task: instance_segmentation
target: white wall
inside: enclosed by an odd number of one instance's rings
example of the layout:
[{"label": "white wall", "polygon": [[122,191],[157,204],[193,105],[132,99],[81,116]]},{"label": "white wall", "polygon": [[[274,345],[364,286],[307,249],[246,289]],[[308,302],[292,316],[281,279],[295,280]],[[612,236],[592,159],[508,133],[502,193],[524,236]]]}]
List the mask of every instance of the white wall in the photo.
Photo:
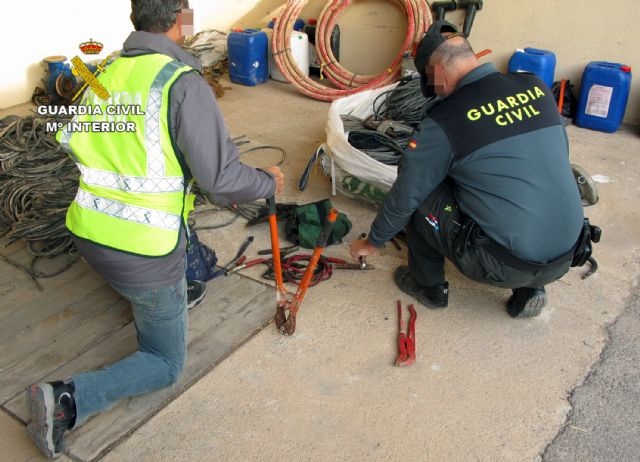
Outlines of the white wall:
[{"label": "white wall", "polygon": [[130,11],[130,2],[126,0],[109,1],[87,0],[21,0],[2,2],[2,27],[0,27],[0,37],[3,65],[0,74],[0,108],[5,108],[28,101],[36,86],[41,86],[41,80],[44,75],[45,65],[41,62],[43,58],[52,55],[65,55],[70,59],[77,54],[84,60],[91,60],[78,49],[78,45],[92,38],[104,44],[104,51],[97,58],[105,58],[109,51],[120,49],[124,40],[133,28],[129,19]]},{"label": "white wall", "polygon": [[[46,66],[41,62],[43,58],[52,55],[81,56],[84,61],[96,59],[81,54],[77,45],[92,38],[106,45],[103,52],[98,58],[105,58],[109,51],[120,49],[124,40],[133,29],[129,19],[130,0],[103,1],[93,0],[20,0],[5,3],[2,8],[2,18],[12,18],[0,27],[0,37],[5,65],[0,74],[0,108],[5,108],[28,101],[36,86],[40,86]],[[386,68],[396,54],[405,35],[406,21],[402,12],[385,0],[369,0],[355,3],[345,12],[339,23],[342,29],[341,61],[347,68],[360,73],[377,73]],[[249,27],[264,26],[283,4],[285,0],[190,0],[190,5],[195,11],[196,30],[211,28],[227,31],[234,27]],[[325,0],[310,0],[302,14],[302,18],[317,17],[325,4]]]}]

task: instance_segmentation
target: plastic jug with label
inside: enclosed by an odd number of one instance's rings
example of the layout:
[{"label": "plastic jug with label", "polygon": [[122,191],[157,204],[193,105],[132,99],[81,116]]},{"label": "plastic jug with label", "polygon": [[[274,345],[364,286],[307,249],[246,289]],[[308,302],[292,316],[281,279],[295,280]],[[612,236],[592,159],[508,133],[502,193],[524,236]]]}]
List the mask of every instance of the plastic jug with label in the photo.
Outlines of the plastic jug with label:
[{"label": "plastic jug with label", "polygon": [[587,65],[583,74],[575,124],[581,127],[610,133],[616,131],[620,126],[623,120],[629,96],[632,77],[631,67],[619,63],[601,62],[592,62]]}]

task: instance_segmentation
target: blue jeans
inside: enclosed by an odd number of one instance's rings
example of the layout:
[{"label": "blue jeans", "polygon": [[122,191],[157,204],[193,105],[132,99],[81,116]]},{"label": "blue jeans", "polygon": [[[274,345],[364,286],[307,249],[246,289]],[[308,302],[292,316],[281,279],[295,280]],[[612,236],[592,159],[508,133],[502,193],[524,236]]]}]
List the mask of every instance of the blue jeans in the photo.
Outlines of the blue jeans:
[{"label": "blue jeans", "polygon": [[138,351],[131,355],[105,368],[76,375],[72,379],[75,386],[76,418],[75,428],[92,415],[110,408],[122,399],[146,393],[173,385],[177,380],[186,360],[187,350],[187,283],[184,277],[178,284],[154,289],[133,289],[113,286],[118,292],[131,302],[134,321],[137,331]]}]

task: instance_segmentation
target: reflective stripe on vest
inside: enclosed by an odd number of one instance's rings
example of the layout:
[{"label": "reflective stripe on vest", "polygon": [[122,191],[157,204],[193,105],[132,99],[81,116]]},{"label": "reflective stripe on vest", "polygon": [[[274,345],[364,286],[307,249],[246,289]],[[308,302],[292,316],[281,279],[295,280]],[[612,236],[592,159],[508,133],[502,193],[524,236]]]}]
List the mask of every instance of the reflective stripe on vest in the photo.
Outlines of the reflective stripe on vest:
[{"label": "reflective stripe on vest", "polygon": [[79,187],[75,200],[80,207],[95,211],[106,215],[140,224],[147,225],[170,230],[179,230],[181,225],[181,216],[168,214],[160,211],[133,206],[117,201],[97,196],[87,192]]},{"label": "reflective stripe on vest", "polygon": [[81,173],[82,179],[85,184],[128,192],[161,193],[168,192],[180,192],[184,191],[184,177],[145,177],[129,176],[97,169],[92,169],[77,162],[77,166]]},{"label": "reflective stripe on vest", "polygon": [[[76,236],[107,247],[143,256],[157,257],[171,253],[179,243],[180,231],[193,207],[193,197],[189,185],[185,183],[185,173],[170,132],[170,104],[171,86],[181,75],[194,69],[161,53],[131,57],[120,57],[97,78],[111,92],[111,98],[106,102],[99,100],[91,89],[87,90],[80,105],[102,106],[102,117],[106,116],[105,108],[114,105],[138,105],[144,112],[125,113],[119,118],[136,123],[136,132],[74,132],[71,123],[59,131],[57,139],[76,164],[81,174],[78,192],[67,214],[67,227]],[[90,113],[76,116],[70,122],[105,121],[109,119],[97,119]]]},{"label": "reflective stripe on vest", "polygon": [[178,69],[184,66],[177,61],[171,61],[165,65],[163,69],[157,75],[152,85],[149,93],[145,119],[145,138],[147,154],[147,176],[154,177],[164,176],[165,172],[165,162],[164,155],[161,144],[160,110],[162,105],[162,97],[164,87]]}]

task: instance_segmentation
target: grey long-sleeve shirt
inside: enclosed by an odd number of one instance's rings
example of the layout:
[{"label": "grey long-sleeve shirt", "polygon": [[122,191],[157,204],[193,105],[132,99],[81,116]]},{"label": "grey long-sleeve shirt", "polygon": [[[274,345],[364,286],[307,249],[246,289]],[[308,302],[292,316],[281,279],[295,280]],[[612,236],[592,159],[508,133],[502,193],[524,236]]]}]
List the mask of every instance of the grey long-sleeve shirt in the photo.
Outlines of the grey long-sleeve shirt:
[{"label": "grey long-sleeve shirt", "polygon": [[[205,191],[213,202],[219,205],[241,203],[272,196],[275,190],[275,180],[267,173],[240,163],[238,150],[230,138],[225,122],[212,91],[205,79],[197,71],[179,77],[171,91],[170,116],[174,139],[198,185]],[[78,238],[75,241],[81,256],[111,284],[129,288],[156,288],[177,283],[185,275],[185,257],[186,239],[182,230],[179,244],[174,252],[165,257],[149,258],[127,254],[100,246]],[[124,44],[122,54],[130,56],[154,52],[166,55],[200,71],[200,63],[175,43],[163,35],[140,31],[131,33]]]}]

